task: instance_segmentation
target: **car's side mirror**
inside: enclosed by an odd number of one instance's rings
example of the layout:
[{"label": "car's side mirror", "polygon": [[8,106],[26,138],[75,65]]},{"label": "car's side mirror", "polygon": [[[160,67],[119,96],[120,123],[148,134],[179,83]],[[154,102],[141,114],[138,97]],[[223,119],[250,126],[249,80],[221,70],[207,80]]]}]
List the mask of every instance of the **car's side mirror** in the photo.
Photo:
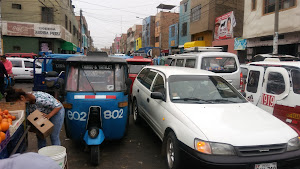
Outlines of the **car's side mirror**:
[{"label": "car's side mirror", "polygon": [[165,98],[163,94],[159,92],[152,92],[150,96],[151,98],[155,99],[159,99],[165,101]]}]

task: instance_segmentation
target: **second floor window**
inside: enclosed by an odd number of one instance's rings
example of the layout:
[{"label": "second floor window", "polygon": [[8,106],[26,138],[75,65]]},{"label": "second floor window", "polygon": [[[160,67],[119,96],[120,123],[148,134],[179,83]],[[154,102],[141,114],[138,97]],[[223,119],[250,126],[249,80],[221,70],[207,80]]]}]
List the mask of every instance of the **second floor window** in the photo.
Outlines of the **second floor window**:
[{"label": "second floor window", "polygon": [[191,9],[191,22],[194,22],[200,20],[201,14],[201,5],[199,5]]},{"label": "second floor window", "polygon": [[256,0],[252,0],[251,8],[252,12],[254,10],[256,10]]},{"label": "second floor window", "polygon": [[[264,0],[264,14],[267,14],[275,11],[275,0]],[[291,7],[296,6],[296,0],[279,0],[279,10],[291,8]]]},{"label": "second floor window", "polygon": [[171,37],[174,37],[175,35],[175,26],[172,26],[171,29]]},{"label": "second floor window", "polygon": [[54,16],[53,12],[53,8],[43,7],[42,8],[42,22],[45,23],[53,23],[53,16]]},{"label": "second floor window", "polygon": [[65,14],[65,27],[68,31],[68,18]]},{"label": "second floor window", "polygon": [[22,9],[22,8],[21,4],[12,4],[12,8],[15,9]]}]

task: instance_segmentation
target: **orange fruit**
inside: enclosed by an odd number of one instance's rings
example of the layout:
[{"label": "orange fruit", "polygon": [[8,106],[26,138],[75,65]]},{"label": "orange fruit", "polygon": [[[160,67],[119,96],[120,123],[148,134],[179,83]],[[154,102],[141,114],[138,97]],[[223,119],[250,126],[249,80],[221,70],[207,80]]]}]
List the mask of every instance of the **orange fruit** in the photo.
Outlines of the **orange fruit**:
[{"label": "orange fruit", "polygon": [[3,132],[4,130],[4,132],[8,130],[9,128],[9,123],[7,122],[3,122],[2,120],[1,127]]},{"label": "orange fruit", "polygon": [[6,136],[4,132],[0,132],[0,136],[1,140],[5,140]]},{"label": "orange fruit", "polygon": [[0,116],[0,124],[2,120],[2,116]]},{"label": "orange fruit", "polygon": [[[12,119],[13,121],[16,120],[16,116],[12,116]],[[0,121],[1,121],[1,120],[0,119]]]},{"label": "orange fruit", "polygon": [[7,114],[6,115],[10,112],[8,110],[4,110],[3,113],[3,114]]},{"label": "orange fruit", "polygon": [[[2,131],[2,128],[0,124],[0,131]],[[1,123],[0,123],[1,124]]]},{"label": "orange fruit", "polygon": [[9,114],[8,113],[7,118],[11,118],[13,116]]},{"label": "orange fruit", "polygon": [[3,122],[8,122],[8,119],[7,118],[3,118],[2,121]]},{"label": "orange fruit", "polygon": [[1,136],[0,138],[0,144],[2,141]]}]

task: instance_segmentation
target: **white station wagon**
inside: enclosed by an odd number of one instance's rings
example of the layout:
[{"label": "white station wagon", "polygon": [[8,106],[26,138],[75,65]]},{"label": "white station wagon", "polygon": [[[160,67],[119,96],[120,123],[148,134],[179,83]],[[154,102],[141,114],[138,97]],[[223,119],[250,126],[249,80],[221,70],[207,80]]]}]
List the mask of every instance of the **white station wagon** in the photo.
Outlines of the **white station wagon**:
[{"label": "white station wagon", "polygon": [[178,67],[158,66],[148,66],[143,68],[135,80],[133,86],[132,94],[133,96],[133,116],[135,124],[146,121],[162,141],[162,149],[165,155],[169,169],[176,169],[181,168],[181,157],[183,151],[200,161],[199,167],[208,168],[223,168],[272,169],[294,168],[300,166],[300,143],[297,133],[287,125],[275,117],[250,103],[231,85],[225,80],[217,74],[203,70]]}]

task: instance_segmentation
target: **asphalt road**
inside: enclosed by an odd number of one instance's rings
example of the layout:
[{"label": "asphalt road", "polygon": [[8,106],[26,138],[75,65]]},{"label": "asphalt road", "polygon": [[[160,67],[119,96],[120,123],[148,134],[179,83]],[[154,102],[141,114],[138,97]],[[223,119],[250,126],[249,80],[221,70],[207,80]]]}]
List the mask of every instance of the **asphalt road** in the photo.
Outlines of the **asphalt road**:
[{"label": "asphalt road", "polygon": [[[61,136],[62,146],[66,147],[67,149],[68,168],[71,169],[113,169],[167,169],[166,163],[164,159],[161,154],[161,146],[162,144],[160,140],[151,129],[148,125],[144,124],[139,125],[135,125],[131,115],[129,124],[128,133],[122,140],[112,141],[106,141],[102,144],[100,149],[101,153],[100,165],[96,167],[90,164],[90,155],[89,150],[80,144],[74,142],[67,138],[65,134],[64,127],[61,132]],[[34,133],[29,133],[29,142],[27,151],[34,152],[38,152],[37,145],[37,140]],[[25,83],[21,82],[17,82],[15,86],[17,88],[23,88],[26,92],[31,91],[32,83],[28,82]],[[186,166],[183,168],[197,168],[191,165],[195,165],[189,163],[191,162],[187,162],[190,166]],[[48,146],[50,142],[48,137]]]}]

